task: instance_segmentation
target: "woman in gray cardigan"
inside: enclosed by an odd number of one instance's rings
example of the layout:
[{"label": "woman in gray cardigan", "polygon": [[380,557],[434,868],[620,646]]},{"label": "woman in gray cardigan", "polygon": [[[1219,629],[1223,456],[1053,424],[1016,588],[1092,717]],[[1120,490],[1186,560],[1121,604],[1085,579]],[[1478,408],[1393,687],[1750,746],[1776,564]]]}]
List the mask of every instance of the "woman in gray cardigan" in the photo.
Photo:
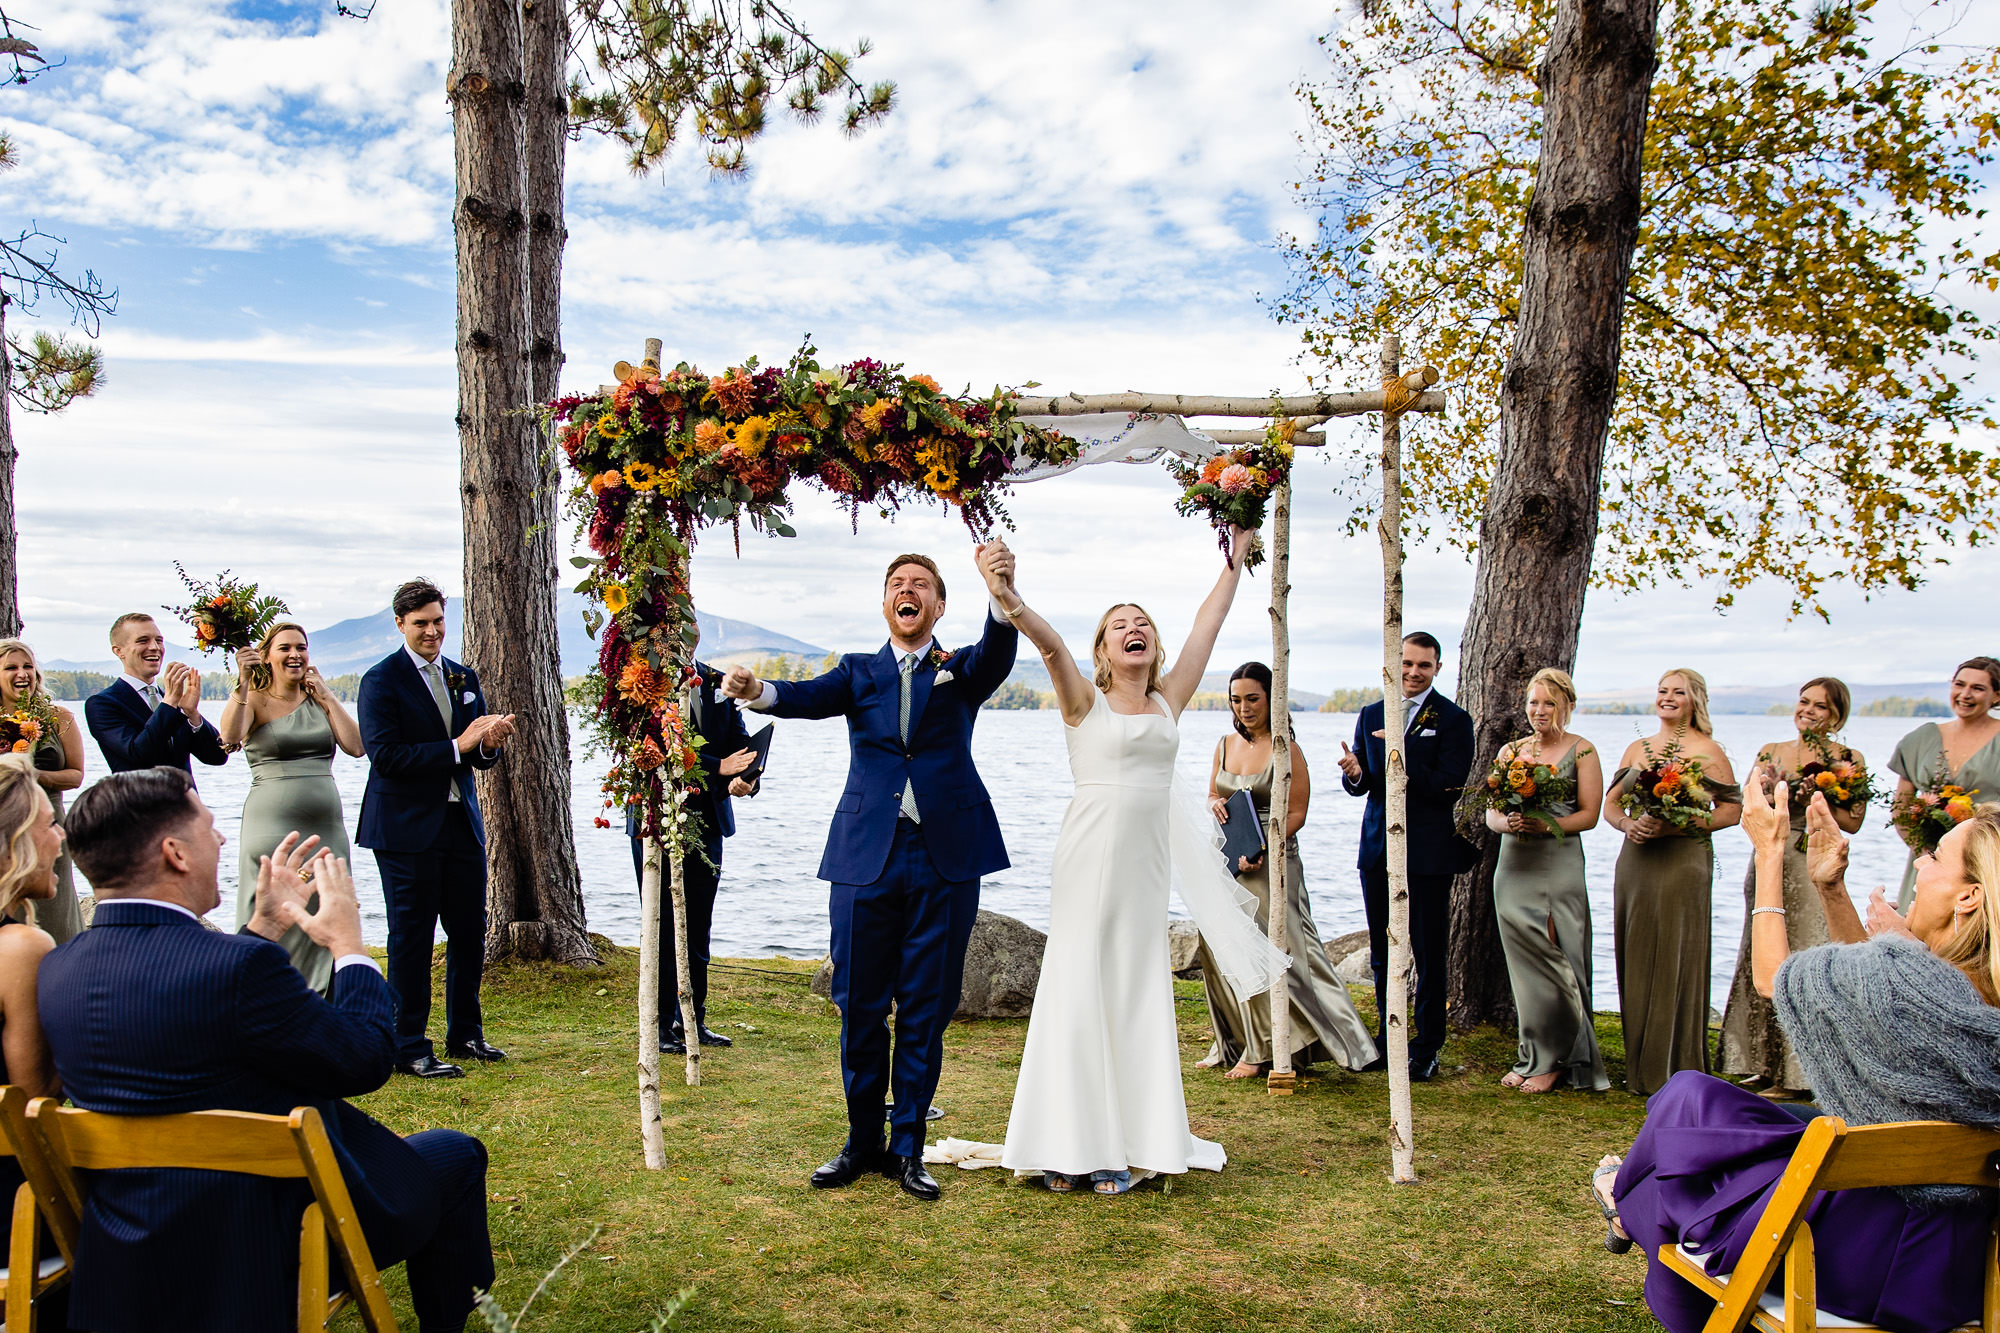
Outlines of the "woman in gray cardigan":
[{"label": "woman in gray cardigan", "polygon": [[[1919,858],[1910,915],[1900,916],[1878,888],[1870,898],[1866,929],[1844,886],[1847,844],[1821,796],[1808,809],[1809,874],[1822,899],[1833,943],[1791,954],[1784,927],[1783,856],[1790,832],[1784,783],[1767,797],[1759,780],[1746,785],[1743,824],[1755,847],[1755,910],[1751,932],[1753,980],[1768,997],[1823,1109],[1855,1125],[1938,1119],[2000,1129],[2000,813],[1985,812],[1948,833],[1933,856]],[[1700,1329],[1714,1304],[1652,1258],[1663,1243],[1692,1246],[1713,1275],[1733,1271],[1803,1129],[1797,1112],[1704,1074],[1679,1073],[1648,1103],[1648,1120],[1626,1159],[1606,1158],[1593,1185],[1612,1227],[1605,1244],[1618,1253],[1639,1241],[1650,1259],[1645,1294],[1654,1314],[1674,1333]],[[1920,1187],[1829,1192],[1816,1206],[1813,1220],[1819,1308],[1865,1324],[1934,1333],[1978,1322],[1982,1313],[1981,1281],[1995,1200],[1992,1189]]]}]

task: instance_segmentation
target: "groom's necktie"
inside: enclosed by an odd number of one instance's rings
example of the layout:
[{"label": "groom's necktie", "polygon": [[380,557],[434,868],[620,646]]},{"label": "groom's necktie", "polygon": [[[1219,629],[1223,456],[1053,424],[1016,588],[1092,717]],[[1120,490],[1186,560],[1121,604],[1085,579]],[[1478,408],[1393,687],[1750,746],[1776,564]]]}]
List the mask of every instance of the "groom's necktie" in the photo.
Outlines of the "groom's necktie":
[{"label": "groom's necktie", "polygon": [[145,687],[144,694],[149,711],[157,711],[161,698],[161,693],[157,686],[150,684]]},{"label": "groom's necktie", "polygon": [[[427,664],[423,671],[432,696],[445,726],[447,738],[451,738],[451,707],[442,668],[440,662],[434,660]],[[448,803],[461,801],[455,778],[448,785]]]},{"label": "groom's necktie", "polygon": [[[900,675],[900,735],[906,746],[908,742],[912,699],[912,675],[917,662],[917,653],[908,653],[901,658]],[[914,823],[921,823],[914,796],[912,785],[907,776],[901,802],[901,815]]]}]

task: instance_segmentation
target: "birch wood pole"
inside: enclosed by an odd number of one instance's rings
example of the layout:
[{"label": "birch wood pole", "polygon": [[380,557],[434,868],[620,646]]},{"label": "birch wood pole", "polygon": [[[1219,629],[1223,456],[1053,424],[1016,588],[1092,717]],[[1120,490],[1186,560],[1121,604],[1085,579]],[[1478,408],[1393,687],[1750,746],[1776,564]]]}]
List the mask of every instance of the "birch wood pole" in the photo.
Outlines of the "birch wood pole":
[{"label": "birch wood pole", "polygon": [[642,1142],[646,1169],[657,1170],[665,1167],[659,1087],[659,1021],[660,902],[662,849],[658,838],[646,837],[641,890],[641,925],[638,994],[638,1073]]},{"label": "birch wood pole", "polygon": [[[1379,530],[1383,573],[1383,670],[1386,863],[1389,899],[1386,1037],[1391,1119],[1392,1179],[1397,1183],[1415,1183],[1412,1100],[1408,1050],[1409,986],[1412,965],[1407,854],[1407,774],[1404,751],[1406,723],[1401,677],[1403,596],[1400,497],[1400,412],[1387,400],[1383,411],[1381,464],[1383,499]],[[1392,385],[1400,389],[1400,338],[1390,333],[1381,345],[1380,370],[1386,396]]]},{"label": "birch wood pole", "polygon": [[[1272,688],[1269,707],[1274,772],[1268,817],[1266,863],[1269,888],[1268,931],[1272,945],[1289,956],[1286,833],[1292,777],[1292,757],[1289,733],[1289,640],[1288,633],[1289,549],[1291,486],[1287,475],[1272,492],[1272,537],[1270,553],[1272,647]],[[1267,996],[1271,1022],[1272,1065],[1266,1088],[1271,1095],[1291,1096],[1296,1090],[1296,1076],[1292,1064],[1288,973],[1278,973]]]},{"label": "birch wood pole", "polygon": [[[683,1022],[685,1057],[685,1085],[692,1087],[701,1086],[699,1026],[696,1015],[692,986],[683,854],[672,859],[670,888],[674,917],[673,944],[677,975],[677,1007]],[[682,846],[693,831],[687,827],[688,815],[684,808],[687,794],[677,789],[673,793],[673,816],[680,828]],[[683,728],[693,728],[695,685],[684,685],[680,694],[680,711]],[[676,662],[676,669],[684,671],[690,663]]]}]

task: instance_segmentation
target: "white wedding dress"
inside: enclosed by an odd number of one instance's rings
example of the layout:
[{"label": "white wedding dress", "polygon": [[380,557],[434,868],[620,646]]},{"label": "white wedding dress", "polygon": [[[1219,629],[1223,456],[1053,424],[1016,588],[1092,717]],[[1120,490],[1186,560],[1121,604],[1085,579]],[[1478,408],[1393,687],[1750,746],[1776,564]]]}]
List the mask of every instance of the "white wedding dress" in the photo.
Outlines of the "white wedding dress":
[{"label": "white wedding dress", "polygon": [[1192,1168],[1220,1170],[1227,1160],[1221,1145],[1193,1137],[1187,1122],[1167,936],[1174,803],[1171,794],[1179,731],[1166,700],[1154,693],[1148,714],[1121,715],[1097,691],[1089,714],[1065,733],[1076,787],[1053,857],[1050,926],[1001,1162],[1019,1173],[1119,1171],[1177,1174]]}]

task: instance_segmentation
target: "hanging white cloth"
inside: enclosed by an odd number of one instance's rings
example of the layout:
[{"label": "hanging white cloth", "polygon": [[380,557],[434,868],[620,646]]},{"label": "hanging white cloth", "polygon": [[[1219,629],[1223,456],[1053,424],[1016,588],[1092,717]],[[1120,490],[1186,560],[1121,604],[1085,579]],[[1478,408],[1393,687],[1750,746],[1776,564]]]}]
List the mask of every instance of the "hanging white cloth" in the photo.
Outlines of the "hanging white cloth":
[{"label": "hanging white cloth", "polygon": [[1022,424],[1059,432],[1083,446],[1078,458],[1062,465],[1036,464],[1010,473],[1009,480],[1016,483],[1042,480],[1101,463],[1150,464],[1168,452],[1198,462],[1222,452],[1224,447],[1203,433],[1190,429],[1181,417],[1156,414],[1110,413],[1073,416],[1020,416]]}]

